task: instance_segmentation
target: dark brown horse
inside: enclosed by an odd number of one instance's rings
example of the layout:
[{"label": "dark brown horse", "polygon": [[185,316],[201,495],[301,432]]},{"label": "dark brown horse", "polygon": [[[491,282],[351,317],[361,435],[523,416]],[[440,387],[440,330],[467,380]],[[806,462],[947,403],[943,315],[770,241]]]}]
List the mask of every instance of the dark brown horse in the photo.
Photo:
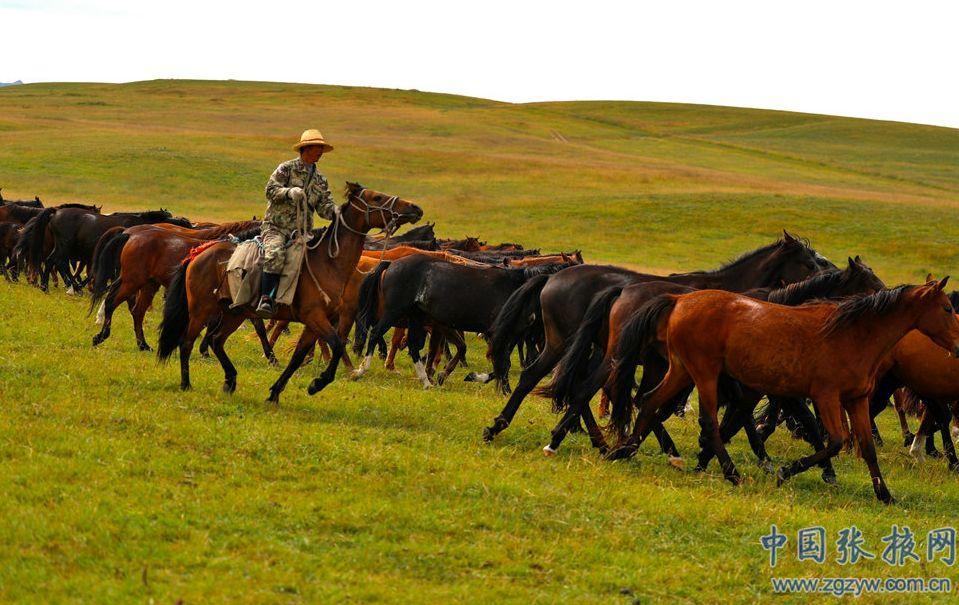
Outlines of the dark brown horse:
[{"label": "dark brown horse", "polygon": [[[214,240],[246,231],[259,232],[260,221],[243,221],[202,229],[190,229],[166,223],[118,227],[108,230],[98,243],[93,265],[91,310],[101,303],[96,319],[102,327],[99,333],[93,337],[93,346],[99,345],[109,337],[114,310],[124,303],[128,303],[133,320],[135,337],[140,351],[152,350],[146,341],[143,331],[143,321],[157,291],[168,286],[178,266],[193,248],[207,241]],[[268,359],[272,357],[272,351],[265,352]],[[261,329],[263,323],[255,324]]]},{"label": "dark brown horse", "polygon": [[[757,392],[786,397],[811,398],[830,438],[827,448],[779,469],[779,483],[838,453],[844,442],[843,411],[847,412],[861,453],[868,466],[877,498],[886,504],[893,501],[880,472],[872,436],[868,402],[882,363],[899,341],[912,330],[919,330],[951,354],[959,354],[959,324],[948,297],[942,292],[948,278],[920,286],[904,286],[836,303],[812,303],[798,307],[786,307],[719,290],[705,290],[677,296],[667,295],[651,300],[639,318],[650,329],[645,338],[663,348],[670,366],[661,383],[641,398],[641,410],[630,437],[608,456],[613,460],[632,456],[649,430],[659,408],[694,383],[699,393],[700,419],[704,440],[709,440],[727,479],[737,485],[741,479],[723,444],[717,419],[719,377],[724,373]],[[626,431],[633,403],[619,399],[614,404],[612,428],[622,435]]]},{"label": "dark brown horse", "polygon": [[[508,427],[526,396],[553,369],[564,353],[568,342],[582,322],[588,308],[597,293],[611,287],[624,287],[634,283],[653,281],[665,281],[697,288],[715,288],[738,291],[761,287],[778,287],[804,279],[824,268],[834,267],[801,239],[785,232],[782,239],[752,251],[714,271],[699,271],[662,277],[611,266],[581,265],[566,269],[548,278],[542,277],[532,280],[516,291],[504,305],[490,330],[490,355],[496,379],[507,383],[513,348],[535,330],[545,335],[543,349],[532,363],[523,369],[516,387],[502,411],[484,431],[484,440],[489,441]],[[587,429],[593,434],[596,424],[588,407],[584,412]]]},{"label": "dark brown horse", "polygon": [[[401,224],[415,222],[422,218],[424,212],[413,203],[369,189],[355,183],[347,183],[346,202],[337,209],[334,220],[317,241],[310,243],[299,278],[292,304],[278,309],[277,318],[301,322],[306,326],[287,367],[271,388],[268,401],[276,404],[290,377],[302,363],[319,337],[331,348],[332,359],[323,374],[311,382],[307,392],[314,394],[333,381],[344,347],[336,326],[343,291],[355,271],[369,230],[378,228],[390,230]],[[164,361],[178,348],[180,353],[181,389],[190,389],[189,360],[195,340],[205,326],[215,323],[216,327],[211,346],[224,371],[224,392],[235,391],[237,371],[224,350],[224,343],[245,319],[254,315],[251,308],[232,309],[217,291],[226,287],[225,265],[236,246],[218,242],[179,268],[169,288],[164,306],[158,349],[158,357]]]}]

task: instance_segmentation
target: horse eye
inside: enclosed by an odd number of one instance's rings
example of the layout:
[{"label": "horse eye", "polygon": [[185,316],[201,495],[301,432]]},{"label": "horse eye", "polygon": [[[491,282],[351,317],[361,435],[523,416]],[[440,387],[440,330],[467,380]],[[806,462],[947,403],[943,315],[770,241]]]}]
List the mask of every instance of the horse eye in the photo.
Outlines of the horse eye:
[{"label": "horse eye", "polygon": [[953,313],[953,309],[951,305],[948,305],[943,307],[946,312],[951,314]]}]

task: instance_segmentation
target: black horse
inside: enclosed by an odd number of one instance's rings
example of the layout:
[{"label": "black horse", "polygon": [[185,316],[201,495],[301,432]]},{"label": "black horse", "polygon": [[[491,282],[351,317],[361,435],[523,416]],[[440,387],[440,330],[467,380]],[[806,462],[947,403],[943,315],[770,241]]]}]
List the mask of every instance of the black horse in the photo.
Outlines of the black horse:
[{"label": "black horse", "polygon": [[434,250],[438,249],[438,244],[435,236],[434,229],[435,223],[427,223],[427,224],[410,229],[401,234],[387,238],[375,239],[368,236],[363,249],[370,250],[377,250],[390,249],[399,246],[408,246],[415,247],[427,250]]},{"label": "black horse", "polygon": [[[596,293],[612,287],[624,287],[634,283],[653,281],[666,281],[699,289],[712,288],[738,292],[761,287],[776,287],[802,280],[823,269],[836,267],[809,246],[808,242],[785,232],[780,240],[752,251],[714,271],[701,271],[661,276],[638,273],[621,267],[590,265],[581,265],[566,269],[549,278],[532,281],[516,291],[505,304],[491,327],[490,352],[495,377],[500,382],[507,383],[512,350],[531,329],[545,332],[545,346],[534,362],[523,370],[516,387],[502,411],[484,431],[484,440],[490,441],[510,424],[523,400],[542,379],[553,369],[564,353],[567,343],[581,323]],[[599,429],[588,406],[583,416],[591,435]]]},{"label": "black horse", "polygon": [[[169,223],[184,227],[193,227],[188,219],[174,216],[164,209],[140,212],[120,212],[104,215],[95,207],[61,207],[45,209],[27,224],[21,237],[20,245],[29,252],[28,261],[35,270],[41,271],[40,288],[46,292],[50,270],[55,269],[63,276],[65,284],[79,294],[86,281],[80,279],[83,270],[92,266],[93,255],[97,242],[106,231],[116,226],[129,227],[140,224]],[[48,229],[53,242],[53,250],[45,257],[43,242]],[[75,273],[71,271],[71,262],[77,265]]]},{"label": "black horse", "polygon": [[426,389],[431,385],[419,352],[425,343],[427,325],[451,339],[458,351],[438,379],[440,383],[465,356],[465,343],[455,335],[456,331],[486,334],[506,300],[531,277],[554,274],[573,263],[543,265],[529,268],[515,269],[461,265],[426,256],[413,255],[390,263],[380,263],[372,273],[365,278],[360,290],[358,331],[368,330],[375,316],[379,318],[369,335],[365,359],[354,375],[361,376],[369,367],[375,347],[388,329],[402,322],[407,324],[407,345],[418,376]]}]

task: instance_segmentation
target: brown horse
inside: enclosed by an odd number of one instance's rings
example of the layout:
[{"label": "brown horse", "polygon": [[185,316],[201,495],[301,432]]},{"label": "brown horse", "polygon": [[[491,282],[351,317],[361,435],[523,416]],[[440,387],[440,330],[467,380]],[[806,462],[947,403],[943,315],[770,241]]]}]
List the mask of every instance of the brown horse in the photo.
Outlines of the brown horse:
[{"label": "brown horse", "polygon": [[[869,468],[877,498],[886,504],[893,501],[880,472],[873,442],[868,402],[883,360],[907,333],[916,328],[952,354],[959,354],[959,324],[948,297],[942,292],[948,278],[920,286],[904,286],[836,303],[812,303],[794,308],[759,301],[725,291],[707,290],[677,296],[668,294],[651,301],[639,318],[649,329],[648,339],[664,343],[670,367],[660,384],[642,396],[641,411],[629,439],[609,455],[612,460],[632,456],[649,430],[658,408],[694,383],[699,393],[702,440],[710,442],[728,480],[737,485],[741,479],[723,444],[717,420],[718,380],[724,372],[755,391],[786,397],[811,397],[830,438],[826,448],[778,470],[779,483],[840,452],[844,438],[842,411],[848,412],[860,451]],[[630,415],[631,403],[620,398],[614,403],[613,428],[622,435]]]},{"label": "brown horse", "polygon": [[883,399],[887,401],[891,390],[905,387],[911,394],[920,398],[926,405],[921,424],[910,451],[915,455],[921,455],[925,441],[932,428],[938,428],[942,435],[945,454],[951,470],[959,472],[959,463],[949,430],[950,405],[959,398],[959,360],[945,356],[942,348],[925,335],[913,330],[898,342],[883,365],[882,381],[873,398],[873,413],[880,411],[885,405],[876,405],[877,401]]},{"label": "brown horse", "polygon": [[412,255],[422,255],[457,264],[473,266],[488,266],[481,262],[470,260],[446,251],[430,251],[408,246],[398,246],[393,248],[387,249],[380,251],[363,251],[363,257],[369,259],[392,261]]},{"label": "brown horse", "polygon": [[[251,230],[259,231],[260,221],[243,221],[202,229],[192,229],[166,223],[139,225],[127,228],[117,227],[107,231],[98,243],[95,251],[92,272],[93,289],[90,307],[91,312],[100,303],[97,320],[102,327],[99,333],[93,337],[93,346],[99,345],[109,337],[114,311],[125,302],[130,306],[136,341],[141,351],[151,351],[143,332],[144,317],[160,287],[168,287],[174,273],[183,259],[187,257],[191,249],[205,242]],[[115,276],[112,286],[107,284]],[[270,350],[266,358],[273,357]]]},{"label": "brown horse", "polygon": [[[331,349],[332,359],[323,374],[311,382],[307,392],[314,394],[333,381],[344,346],[335,326],[343,291],[357,267],[367,233],[376,227],[389,231],[404,223],[414,223],[423,217],[423,211],[413,203],[369,189],[355,183],[347,183],[346,202],[337,208],[333,222],[316,241],[310,243],[297,284],[292,304],[277,311],[277,318],[301,322],[306,325],[287,367],[270,389],[269,401],[278,405],[279,396],[318,338],[323,339]],[[211,346],[224,371],[224,392],[235,391],[237,371],[224,350],[224,343],[247,317],[253,317],[252,308],[229,309],[218,290],[226,290],[225,264],[235,248],[231,243],[217,243],[179,268],[169,288],[164,307],[158,349],[159,360],[165,360],[179,347],[182,389],[190,389],[189,360],[195,340],[206,325],[217,323]]]}]

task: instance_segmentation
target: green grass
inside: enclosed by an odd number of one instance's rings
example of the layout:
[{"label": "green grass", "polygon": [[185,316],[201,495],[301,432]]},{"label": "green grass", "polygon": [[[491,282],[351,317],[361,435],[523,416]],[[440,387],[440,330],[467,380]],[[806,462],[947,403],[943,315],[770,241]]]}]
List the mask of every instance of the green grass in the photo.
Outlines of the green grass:
[{"label": "green grass", "polygon": [[[462,372],[441,389],[421,391],[404,357],[395,376],[377,366],[363,382],[338,381],[314,398],[304,392],[316,365],[305,367],[292,381],[278,410],[262,403],[277,372],[263,363],[251,330],[243,328],[227,345],[241,373],[234,396],[221,395],[217,362],[194,358],[194,392],[179,392],[177,370],[134,350],[129,316],[119,311],[109,343],[93,351],[85,301],[0,283],[0,457],[0,600],[33,602],[517,602],[756,602],[770,596],[768,565],[757,540],[774,522],[790,536],[790,551],[774,573],[779,576],[947,576],[959,582],[959,574],[938,562],[893,569],[872,561],[851,568],[795,562],[795,530],[820,523],[831,533],[856,523],[877,553],[891,523],[907,524],[924,540],[926,530],[955,523],[959,494],[956,478],[940,461],[913,462],[899,446],[894,416],[879,417],[887,441],[879,460],[898,504],[890,509],[875,502],[864,464],[848,453],[837,460],[840,488],[826,488],[812,471],[780,488],[756,466],[742,438],[729,450],[748,481],[735,489],[713,471],[705,475],[671,468],[650,442],[631,463],[602,462],[582,436],[572,436],[554,460],[539,454],[555,419],[542,399],[530,398],[512,427],[488,447],[479,435],[504,402],[491,388],[459,382]],[[756,110],[644,103],[566,103],[519,105],[406,91],[261,83],[160,81],[123,85],[48,84],[0,89],[0,182],[7,197],[95,201],[109,208],[165,207],[197,219],[242,218],[263,213],[262,186],[301,129],[318,126],[338,148],[321,163],[332,183],[351,179],[419,201],[442,235],[518,241],[545,248],[582,248],[587,258],[665,270],[704,268],[769,241],[786,227],[835,260],[859,253],[890,283],[956,271],[959,132],[948,129]],[[695,451],[698,427],[692,419],[670,421],[670,429],[688,460]],[[777,462],[807,454],[806,446],[777,433],[768,446]],[[480,342],[471,339],[470,365],[485,368]],[[147,318],[151,342],[158,317]]]}]

